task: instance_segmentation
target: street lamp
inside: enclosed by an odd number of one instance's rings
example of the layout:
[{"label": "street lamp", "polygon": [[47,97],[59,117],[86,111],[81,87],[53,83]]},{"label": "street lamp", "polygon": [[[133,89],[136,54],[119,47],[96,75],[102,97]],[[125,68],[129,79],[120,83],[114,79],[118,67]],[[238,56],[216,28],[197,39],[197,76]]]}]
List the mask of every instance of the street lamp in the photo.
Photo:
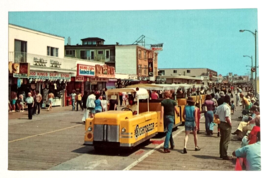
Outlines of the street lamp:
[{"label": "street lamp", "polygon": [[[253,56],[245,55],[243,55],[243,57],[247,57],[251,58],[251,68],[253,68]],[[253,72],[251,70],[251,83],[253,86]],[[254,89],[255,89],[255,88],[254,87]]]},{"label": "street lamp", "polygon": [[239,30],[239,32],[245,32],[246,31],[252,33],[255,39],[255,95],[257,98],[257,66],[256,68],[257,64],[257,30],[254,31],[256,32],[249,31],[251,30],[247,30],[243,29],[245,30]]}]

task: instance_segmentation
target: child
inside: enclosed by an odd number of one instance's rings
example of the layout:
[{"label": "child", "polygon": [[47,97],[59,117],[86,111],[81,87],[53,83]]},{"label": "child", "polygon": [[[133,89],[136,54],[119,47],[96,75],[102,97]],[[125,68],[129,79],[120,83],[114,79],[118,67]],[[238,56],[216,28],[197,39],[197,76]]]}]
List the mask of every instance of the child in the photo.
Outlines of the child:
[{"label": "child", "polygon": [[232,99],[231,104],[231,114],[234,114],[235,107],[234,102]]}]

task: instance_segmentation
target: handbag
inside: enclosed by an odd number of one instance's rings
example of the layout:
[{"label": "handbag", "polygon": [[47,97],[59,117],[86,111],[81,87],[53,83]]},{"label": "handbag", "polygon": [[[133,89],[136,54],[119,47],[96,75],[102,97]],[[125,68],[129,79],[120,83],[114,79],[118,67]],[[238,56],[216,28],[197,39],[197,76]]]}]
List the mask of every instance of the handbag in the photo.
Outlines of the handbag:
[{"label": "handbag", "polygon": [[203,111],[206,112],[207,112],[207,106],[204,105],[202,108]]},{"label": "handbag", "polygon": [[217,124],[220,124],[220,119],[219,118],[215,118],[214,116],[213,122]]}]

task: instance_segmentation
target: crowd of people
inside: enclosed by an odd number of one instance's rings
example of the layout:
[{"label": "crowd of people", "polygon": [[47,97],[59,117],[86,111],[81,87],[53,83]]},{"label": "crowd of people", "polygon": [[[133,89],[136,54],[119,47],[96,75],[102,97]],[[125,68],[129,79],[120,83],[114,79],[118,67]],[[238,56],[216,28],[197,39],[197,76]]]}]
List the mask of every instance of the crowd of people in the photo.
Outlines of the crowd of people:
[{"label": "crowd of people", "polygon": [[[18,95],[16,92],[11,92],[11,104],[9,100],[8,99],[8,104],[9,108],[8,108],[10,113],[19,112],[24,112],[27,107],[28,113],[28,119],[32,119],[32,116],[35,115],[39,115],[42,106],[41,106],[43,99],[43,98],[39,91],[37,90],[31,90],[31,91],[27,93],[27,97],[26,98],[21,94]],[[54,96],[54,94],[53,93],[49,93],[48,96],[49,106],[47,110],[49,110],[48,111],[52,109],[52,104]]]},{"label": "crowd of people", "polygon": [[[202,107],[202,111],[205,117],[205,129],[206,135],[210,136],[213,134],[214,126],[218,125],[218,130],[217,135],[220,139],[219,149],[220,157],[224,160],[230,160],[234,158],[227,154],[229,143],[231,139],[232,124],[232,116],[238,107],[241,107],[242,112],[241,121],[236,131],[232,133],[232,135],[237,135],[237,141],[241,141],[240,144],[242,146],[231,154],[237,158],[236,167],[245,167],[246,170],[261,170],[260,133],[260,108],[258,99],[250,92],[250,88],[248,87],[245,94],[241,88],[237,86],[222,86],[221,88],[217,87],[213,88],[215,92],[206,95],[206,98]],[[195,151],[199,151],[197,135],[200,133],[199,123],[200,115],[199,107],[194,101],[192,97],[187,97],[187,104],[184,109],[183,116],[185,119],[185,133],[183,154],[187,154],[187,148],[186,148],[190,132],[193,132],[195,147]],[[164,153],[170,153],[169,142],[172,150],[174,148],[174,144],[171,132],[171,130],[174,120],[174,116],[176,103],[170,97],[172,93],[169,91],[165,91],[165,99],[161,102],[162,110],[162,118],[167,129],[164,145]],[[236,99],[234,102],[234,95]]]}]

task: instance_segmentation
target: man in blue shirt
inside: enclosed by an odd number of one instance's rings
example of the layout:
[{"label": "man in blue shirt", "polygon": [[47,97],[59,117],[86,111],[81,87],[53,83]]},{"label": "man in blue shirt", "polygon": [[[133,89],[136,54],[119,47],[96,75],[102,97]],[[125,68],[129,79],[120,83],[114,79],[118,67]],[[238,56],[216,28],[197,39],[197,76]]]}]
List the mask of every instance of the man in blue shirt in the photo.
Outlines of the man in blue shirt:
[{"label": "man in blue shirt", "polygon": [[245,146],[245,147],[240,148],[233,152],[233,156],[239,157],[246,158],[246,170],[260,171],[261,169],[261,156],[260,131],[257,134],[257,142],[253,144]]}]

